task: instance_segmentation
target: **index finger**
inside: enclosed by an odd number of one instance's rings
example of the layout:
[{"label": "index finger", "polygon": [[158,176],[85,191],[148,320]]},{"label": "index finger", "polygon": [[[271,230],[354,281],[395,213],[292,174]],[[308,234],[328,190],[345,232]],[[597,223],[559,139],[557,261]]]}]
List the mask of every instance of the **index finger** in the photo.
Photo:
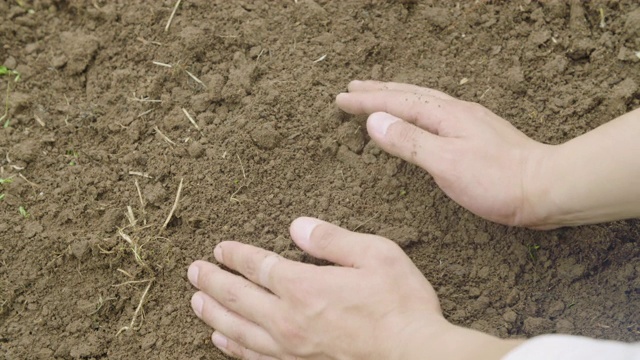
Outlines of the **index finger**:
[{"label": "index finger", "polygon": [[383,90],[402,91],[417,94],[427,95],[446,100],[454,99],[455,98],[443,92],[433,89],[410,84],[393,82],[385,82],[373,80],[367,80],[363,81],[359,80],[354,80],[349,83],[347,88],[349,92],[376,91]]},{"label": "index finger", "polygon": [[337,94],[336,103],[342,110],[351,114],[371,114],[377,112],[386,112],[413,124],[434,134],[439,135],[440,133],[441,124],[451,120],[451,110],[453,105],[456,104],[457,100],[448,100],[422,94],[418,94],[401,91],[389,90],[346,93]]},{"label": "index finger", "polygon": [[253,246],[233,241],[227,241],[219,243],[214,250],[214,255],[217,261],[234,270],[239,272],[249,280],[269,290],[276,295],[281,294],[282,284],[289,275],[298,271],[301,264],[284,258],[272,252]]}]

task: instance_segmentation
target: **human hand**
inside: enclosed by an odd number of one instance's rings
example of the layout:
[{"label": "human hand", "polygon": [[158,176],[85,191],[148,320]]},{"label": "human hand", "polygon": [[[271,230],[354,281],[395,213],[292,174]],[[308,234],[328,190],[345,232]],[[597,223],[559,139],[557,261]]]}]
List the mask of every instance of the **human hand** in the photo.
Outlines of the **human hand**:
[{"label": "human hand", "polygon": [[477,215],[492,221],[508,225],[545,228],[544,220],[549,204],[543,200],[545,189],[544,168],[552,155],[553,146],[542,144],[529,138],[506,121],[479,104],[462,101],[436,90],[406,84],[371,81],[353,81],[348,86],[349,93],[339,94],[336,99],[337,105],[343,110],[352,114],[371,114],[367,122],[367,129],[372,139],[384,150],[419,166],[428,171],[443,191],[455,201]]},{"label": "human hand", "polygon": [[212,336],[213,343],[227,355],[248,359],[398,359],[447,358],[468,358],[460,355],[461,350],[468,351],[469,358],[482,359],[483,352],[496,359],[515,345],[501,340],[451,325],[442,316],[437,296],[433,288],[396,244],[379,236],[358,234],[312,218],[298,218],[291,226],[291,236],[299,247],[313,256],[331,261],[342,266],[318,266],[291,261],[265,250],[236,242],[222,242],[214,250],[215,260],[247,277],[237,276],[211,263],[200,261],[193,262],[188,271],[189,280],[201,291],[194,294],[191,303],[196,314],[216,330]]}]

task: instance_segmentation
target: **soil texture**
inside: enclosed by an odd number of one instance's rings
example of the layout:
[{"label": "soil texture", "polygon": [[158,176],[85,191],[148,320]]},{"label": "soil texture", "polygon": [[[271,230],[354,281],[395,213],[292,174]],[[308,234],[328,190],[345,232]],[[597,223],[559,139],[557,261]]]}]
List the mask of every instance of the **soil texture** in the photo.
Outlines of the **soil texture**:
[{"label": "soil texture", "polygon": [[[628,341],[640,340],[640,221],[633,220],[543,232],[495,225],[476,217],[446,198],[425,171],[382,152],[367,136],[363,118],[348,116],[335,109],[334,98],[353,79],[392,80],[436,88],[462,99],[481,103],[538,141],[558,144],[588,131],[640,105],[640,8],[636,1],[479,1],[233,1],[183,0],[166,32],[175,1],[124,1],[4,0],[0,4],[0,63],[21,73],[18,83],[8,76],[0,77],[0,95],[8,94],[8,114],[0,131],[0,179],[12,179],[0,185],[0,328],[0,357],[6,359],[224,359],[209,341],[211,330],[193,315],[188,303],[193,291],[186,278],[186,268],[194,259],[212,259],[212,249],[221,240],[236,240],[264,247],[293,259],[311,261],[288,238],[288,224],[299,215],[315,216],[351,229],[385,235],[400,243],[437,290],[448,320],[503,337],[522,337],[551,332]],[[182,181],[181,195],[172,217],[166,222]]]}]

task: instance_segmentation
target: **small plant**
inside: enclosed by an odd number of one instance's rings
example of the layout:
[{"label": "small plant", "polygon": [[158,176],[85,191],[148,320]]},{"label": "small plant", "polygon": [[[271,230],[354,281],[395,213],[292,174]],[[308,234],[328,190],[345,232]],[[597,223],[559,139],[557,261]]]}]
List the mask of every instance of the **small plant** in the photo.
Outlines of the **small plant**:
[{"label": "small plant", "polygon": [[407,192],[405,189],[401,189],[399,194],[401,195],[399,196],[406,196]]},{"label": "small plant", "polygon": [[72,157],[72,159],[68,164],[69,166],[73,166],[77,165],[78,161],[77,163],[78,155],[79,155],[77,151],[73,149],[71,149],[66,151],[66,155]]},{"label": "small plant", "polygon": [[29,214],[23,206],[20,206],[19,208],[19,212],[22,217],[25,218],[29,217],[30,214]]},{"label": "small plant", "polygon": [[7,184],[9,184],[13,182],[13,179],[11,178],[0,178],[0,185]]},{"label": "small plant", "polygon": [[0,201],[4,199],[5,195],[3,192],[1,195],[0,193]]},{"label": "small plant", "polygon": [[[4,121],[3,128],[7,128],[11,122],[8,118],[9,102],[10,86],[10,82],[8,82],[7,87],[5,99],[5,110],[4,114],[0,118],[0,122]],[[21,74],[14,70],[9,69],[5,66],[0,66],[0,76],[14,76],[13,83],[20,81]]]},{"label": "small plant", "polygon": [[540,248],[540,245],[534,244],[530,244],[532,245],[528,245],[528,250],[529,256],[532,261],[535,261],[537,258],[537,253]]}]

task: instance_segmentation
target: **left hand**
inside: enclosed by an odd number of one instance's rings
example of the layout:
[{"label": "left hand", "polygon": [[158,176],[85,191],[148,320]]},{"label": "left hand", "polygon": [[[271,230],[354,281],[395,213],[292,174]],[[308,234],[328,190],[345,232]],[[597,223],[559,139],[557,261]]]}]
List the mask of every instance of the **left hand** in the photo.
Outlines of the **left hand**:
[{"label": "left hand", "polygon": [[222,242],[214,250],[215,260],[245,276],[238,276],[205,261],[196,261],[189,267],[188,276],[192,284],[200,290],[193,297],[191,303],[196,315],[216,330],[212,336],[213,343],[226,354],[244,359],[408,359],[412,350],[421,358],[434,351],[441,337],[455,327],[443,318],[437,296],[433,288],[411,261],[394,242],[378,236],[355,233],[313,218],[299,218],[292,223],[290,233],[297,245],[312,256],[330,261],[341,266],[319,266],[291,261],[265,250],[237,242]]}]

